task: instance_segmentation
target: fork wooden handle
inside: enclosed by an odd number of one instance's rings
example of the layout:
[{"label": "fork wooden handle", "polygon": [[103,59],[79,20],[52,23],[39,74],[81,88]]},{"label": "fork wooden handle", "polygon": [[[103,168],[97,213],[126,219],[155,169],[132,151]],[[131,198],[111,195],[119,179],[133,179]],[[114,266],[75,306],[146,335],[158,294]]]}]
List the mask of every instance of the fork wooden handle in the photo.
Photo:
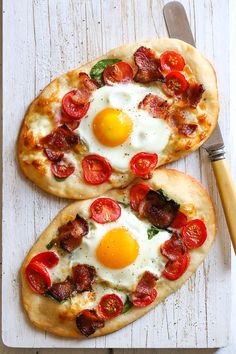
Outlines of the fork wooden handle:
[{"label": "fork wooden handle", "polygon": [[236,255],[236,189],[232,178],[230,172],[226,159],[220,159],[222,160],[213,161],[212,164],[217,184],[224,212],[229,232],[232,242],[235,253]]}]

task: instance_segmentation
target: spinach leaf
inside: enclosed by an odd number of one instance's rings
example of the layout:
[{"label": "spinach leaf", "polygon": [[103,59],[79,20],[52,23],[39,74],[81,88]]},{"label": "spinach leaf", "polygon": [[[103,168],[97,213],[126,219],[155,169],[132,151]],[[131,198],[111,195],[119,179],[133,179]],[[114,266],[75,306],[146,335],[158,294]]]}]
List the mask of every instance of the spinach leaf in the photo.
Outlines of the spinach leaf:
[{"label": "spinach leaf", "polygon": [[160,232],[160,229],[153,225],[147,230],[148,238],[150,240],[156,235]]},{"label": "spinach leaf", "polygon": [[129,299],[127,295],[126,303],[125,301],[124,307],[122,312],[123,314],[127,312],[133,305],[131,301]]},{"label": "spinach leaf", "polygon": [[55,244],[55,240],[53,238],[46,246],[46,247],[49,251]]},{"label": "spinach leaf", "polygon": [[169,198],[167,194],[166,194],[162,188],[158,189],[157,192],[161,194],[166,200],[169,200]]},{"label": "spinach leaf", "polygon": [[61,182],[65,181],[66,178],[59,178],[55,176],[54,177],[57,182]]},{"label": "spinach leaf", "polygon": [[102,85],[104,85],[102,78],[102,76],[103,72],[106,67],[114,64],[122,60],[118,59],[103,59],[95,64],[90,71],[90,74],[91,78],[97,81]]},{"label": "spinach leaf", "polygon": [[130,204],[120,201],[117,202],[125,208],[127,208],[129,205]]}]

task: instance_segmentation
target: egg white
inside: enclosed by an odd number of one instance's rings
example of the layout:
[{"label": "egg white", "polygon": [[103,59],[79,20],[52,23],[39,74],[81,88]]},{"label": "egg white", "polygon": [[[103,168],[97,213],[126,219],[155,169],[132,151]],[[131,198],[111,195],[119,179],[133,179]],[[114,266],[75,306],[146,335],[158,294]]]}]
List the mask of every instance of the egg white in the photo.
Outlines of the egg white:
[{"label": "egg white", "polygon": [[[90,153],[96,153],[106,158],[114,169],[123,172],[129,171],[129,164],[132,157],[139,152],[147,152],[160,154],[164,149],[168,143],[171,131],[167,123],[162,119],[154,118],[146,111],[138,108],[138,104],[142,101],[147,94],[152,93],[166,99],[162,92],[156,87],[144,87],[137,84],[130,83],[128,84],[122,84],[111,86],[105,86],[93,92],[89,110],[86,117],[82,119],[77,131],[82,139],[88,147]],[[101,144],[94,135],[92,127],[93,121],[97,114],[104,109],[110,107],[122,110],[129,116],[133,124],[133,129],[131,134],[127,140],[121,145],[114,147],[107,147]]]},{"label": "egg white", "polygon": [[[61,259],[59,263],[52,271],[53,281],[59,281],[64,279],[68,274],[70,268],[78,264],[87,264],[95,267],[97,276],[98,282],[105,282],[111,287],[119,290],[133,291],[135,288],[140,277],[145,271],[149,271],[159,278],[166,264],[166,258],[161,255],[160,250],[160,245],[172,236],[166,230],[162,230],[149,241],[147,231],[151,225],[146,221],[141,220],[134,214],[130,208],[121,207],[121,216],[114,222],[103,224],[96,223],[93,220],[89,222],[89,231],[88,235],[84,237],[81,246]],[[139,246],[139,253],[134,262],[130,265],[121,269],[113,269],[106,267],[100,263],[96,256],[96,250],[104,235],[111,229],[121,227],[126,228],[137,242]],[[83,205],[85,212],[80,216],[88,217],[88,212],[91,201],[84,201]]]}]

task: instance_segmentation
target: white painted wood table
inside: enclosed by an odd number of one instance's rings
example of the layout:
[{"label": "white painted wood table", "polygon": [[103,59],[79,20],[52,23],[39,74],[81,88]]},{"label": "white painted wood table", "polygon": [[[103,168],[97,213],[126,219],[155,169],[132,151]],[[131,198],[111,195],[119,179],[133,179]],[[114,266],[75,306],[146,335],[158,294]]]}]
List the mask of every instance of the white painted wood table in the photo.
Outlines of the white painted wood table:
[{"label": "white painted wood table", "polygon": [[[4,85],[3,96],[4,100],[3,115],[3,164],[4,168],[3,181],[3,303],[3,340],[6,345],[15,347],[104,348],[185,348],[218,347],[227,345],[229,324],[228,315],[230,311],[230,251],[228,235],[213,175],[205,153],[201,150],[174,164],[177,169],[184,171],[200,180],[208,190],[216,206],[218,221],[218,232],[217,239],[209,255],[203,264],[181,290],[171,296],[161,305],[141,319],[116,333],[101,338],[78,341],[56,338],[45,332],[38,331],[28,323],[20,305],[18,271],[23,259],[35,240],[56,214],[67,202],[44,193],[24,178],[17,167],[15,149],[17,136],[23,116],[28,105],[50,80],[63,72],[78,66],[123,43],[152,38],[167,36],[162,11],[163,5],[169,1],[152,0],[63,0],[3,0],[3,29],[4,33],[3,50],[4,69],[3,73]],[[229,95],[228,1],[214,0],[199,0],[191,1],[183,0],[198,47],[214,64],[218,75],[221,106],[221,118],[220,123],[228,152],[233,151],[232,159],[235,158],[235,151],[230,144]],[[102,353],[109,353],[103,349]]]}]

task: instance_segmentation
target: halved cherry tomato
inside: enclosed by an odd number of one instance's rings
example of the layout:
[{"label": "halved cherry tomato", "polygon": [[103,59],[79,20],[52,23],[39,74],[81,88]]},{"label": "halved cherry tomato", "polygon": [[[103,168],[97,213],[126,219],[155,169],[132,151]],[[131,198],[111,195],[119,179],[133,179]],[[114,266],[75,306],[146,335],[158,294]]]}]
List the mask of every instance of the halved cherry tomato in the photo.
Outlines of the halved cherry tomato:
[{"label": "halved cherry tomato", "polygon": [[76,120],[72,118],[63,112],[61,112],[60,123],[65,124],[72,130],[74,130],[78,128],[80,124],[80,119]]},{"label": "halved cherry tomato", "polygon": [[119,204],[115,201],[109,198],[98,198],[91,204],[90,209],[92,219],[97,222],[101,224],[106,224],[104,223],[112,222],[116,220],[120,217],[121,213],[121,208]]},{"label": "halved cherry tomato", "polygon": [[89,155],[85,157],[82,161],[82,165],[83,173],[84,178],[87,183],[95,185],[101,184],[108,180],[112,172],[112,169],[110,165],[107,161],[106,159],[99,155]]},{"label": "halved cherry tomato", "polygon": [[178,211],[175,218],[171,224],[170,227],[178,229],[182,227],[187,224],[187,216],[183,213],[180,211]]},{"label": "halved cherry tomato", "polygon": [[190,261],[190,256],[188,252],[185,252],[185,254],[177,260],[175,261],[168,261],[163,272],[163,276],[168,279],[171,280],[175,280],[182,276],[187,269],[189,265]]},{"label": "halved cherry tomato", "polygon": [[38,254],[31,259],[31,262],[37,261],[39,262],[48,268],[51,268],[57,265],[59,261],[59,258],[55,252],[51,252],[52,251],[48,252],[43,252]]},{"label": "halved cherry tomato", "polygon": [[130,162],[130,167],[133,173],[137,176],[144,177],[152,173],[154,170],[157,164],[158,160],[158,158],[157,154],[153,154],[144,152],[140,152],[142,153],[139,153],[134,156],[133,157]]},{"label": "halved cherry tomato", "polygon": [[200,247],[205,241],[207,237],[207,230],[205,225],[202,220],[197,219],[189,221],[183,228],[182,231],[182,240],[185,246],[189,249],[194,249]]},{"label": "halved cherry tomato", "polygon": [[128,63],[124,62],[119,62],[117,63],[106,67],[103,73],[103,79],[106,85],[112,85],[116,83],[123,83],[131,81],[133,78],[133,72],[132,68]]},{"label": "halved cherry tomato", "polygon": [[131,300],[134,306],[139,307],[145,307],[149,305],[154,301],[157,296],[157,291],[154,287],[150,292],[151,293],[145,294],[146,293],[141,294],[137,293],[134,292],[132,296]]},{"label": "halved cherry tomato", "polygon": [[130,202],[132,209],[137,211],[142,200],[143,200],[150,189],[151,188],[147,185],[143,184],[140,183],[133,186],[132,187],[130,190]]},{"label": "halved cherry tomato", "polygon": [[60,160],[62,161],[56,162],[51,164],[51,170],[55,177],[60,178],[66,178],[70,176],[75,170],[75,168],[74,164],[69,161],[65,159]]},{"label": "halved cherry tomato", "polygon": [[101,299],[98,305],[98,313],[101,318],[106,319],[111,319],[115,317],[116,317],[122,313],[124,306],[123,302],[122,301],[118,295],[114,294],[105,294]]},{"label": "halved cherry tomato", "polygon": [[168,72],[175,71],[182,71],[185,65],[185,62],[183,57],[178,53],[174,51],[166,51],[160,55],[160,62],[162,70],[168,73]]},{"label": "halved cherry tomato", "polygon": [[73,100],[73,96],[77,95],[76,94],[76,90],[73,90],[64,95],[64,96],[62,100],[62,105],[63,109],[67,115],[68,114],[71,118],[78,120],[79,120],[83,117],[84,117],[87,112],[89,108],[90,104],[89,102],[84,105],[78,104]]},{"label": "halved cherry tomato", "polygon": [[51,286],[52,284],[50,276],[46,267],[41,263],[37,261],[32,262],[32,260],[27,266],[25,271],[26,275],[29,285],[34,292],[41,294],[45,293]]},{"label": "halved cherry tomato", "polygon": [[184,75],[179,72],[174,71],[167,74],[167,76],[165,78],[165,83],[162,84],[162,87],[165,92],[168,96],[177,96],[181,94],[187,89],[188,85],[188,83],[184,76]]},{"label": "halved cherry tomato", "polygon": [[64,152],[60,151],[56,151],[46,148],[45,147],[44,151],[47,157],[50,161],[56,162],[60,161],[63,157],[64,156]]}]

